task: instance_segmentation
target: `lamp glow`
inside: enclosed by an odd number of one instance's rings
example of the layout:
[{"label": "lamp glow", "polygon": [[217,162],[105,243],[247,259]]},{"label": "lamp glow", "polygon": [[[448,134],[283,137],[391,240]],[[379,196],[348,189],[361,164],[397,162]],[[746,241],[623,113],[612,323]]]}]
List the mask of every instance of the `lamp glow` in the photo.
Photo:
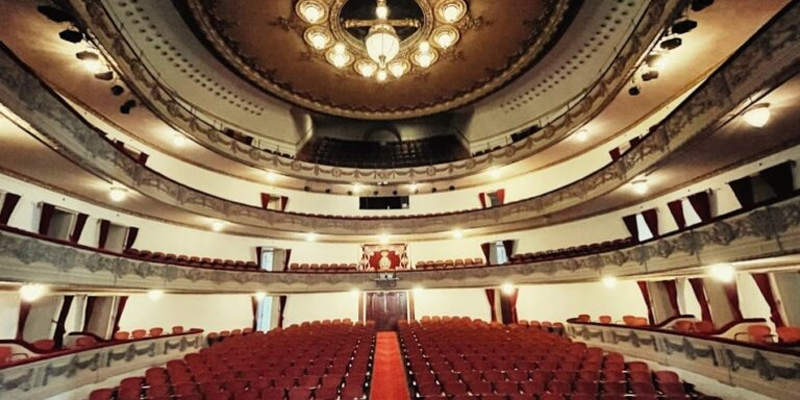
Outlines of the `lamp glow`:
[{"label": "lamp glow", "polygon": [[744,113],[743,118],[748,124],[752,126],[757,128],[761,128],[765,126],[769,121],[771,114],[769,107],[769,104],[758,104],[750,109]]},{"label": "lamp glow", "polygon": [[387,244],[390,242],[390,236],[387,234],[383,234],[379,236],[379,240],[380,244],[386,245]]},{"label": "lamp glow", "polygon": [[458,39],[458,32],[454,29],[450,27],[443,27],[438,30],[439,31],[434,33],[434,40],[437,45],[442,49],[446,49],[454,45]]},{"label": "lamp glow", "polygon": [[515,290],[515,286],[513,284],[509,283],[506,283],[501,286],[501,292],[504,294],[509,295],[513,294]]},{"label": "lamp glow", "polygon": [[120,187],[111,187],[109,191],[109,198],[114,202],[120,202],[126,199],[127,197],[127,189]]},{"label": "lamp glow", "polygon": [[359,74],[366,78],[372,77],[378,69],[376,65],[372,61],[360,60],[356,65],[356,69]]},{"label": "lamp glow", "polygon": [[351,288],[350,294],[354,297],[358,297],[361,293],[360,289],[354,288],[352,290]]},{"label": "lamp glow", "polygon": [[27,284],[20,287],[19,291],[20,297],[24,302],[35,302],[46,294],[48,290],[47,286],[40,284]]},{"label": "lamp glow", "polygon": [[371,59],[380,65],[385,65],[394,59],[400,51],[400,40],[392,26],[384,24],[379,24],[371,27],[365,41],[367,52]]},{"label": "lamp glow", "polygon": [[616,287],[618,282],[616,277],[612,276],[606,276],[602,278],[602,282],[607,288],[612,289]]},{"label": "lamp glow", "polygon": [[649,189],[648,183],[646,179],[641,179],[630,182],[634,192],[640,195],[646,194]]},{"label": "lamp glow", "polygon": [[271,171],[267,171],[265,177],[268,183],[274,183],[277,179],[277,175],[275,172]]},{"label": "lamp glow", "polygon": [[154,301],[158,301],[159,300],[163,297],[165,291],[156,289],[157,290],[151,290],[147,293],[150,300]]},{"label": "lamp glow", "polygon": [[211,227],[212,231],[216,232],[220,232],[224,229],[225,225],[226,224],[222,221],[218,221],[218,220],[212,222]]},{"label": "lamp glow", "polygon": [[264,292],[255,292],[253,296],[257,301],[261,301],[266,297],[266,293]]},{"label": "lamp glow", "polygon": [[736,274],[736,270],[732,265],[728,264],[716,264],[709,267],[709,272],[712,277],[717,280],[721,282],[733,282],[735,278]]},{"label": "lamp glow", "polygon": [[441,6],[440,11],[441,16],[446,22],[451,23],[457,22],[459,20],[464,16],[466,11],[466,7],[463,2],[459,0],[460,1],[455,1],[445,2],[443,6]]},{"label": "lamp glow", "polygon": [[352,191],[355,195],[356,194],[360,193],[363,188],[363,187],[359,182],[358,184],[357,182],[352,185]]},{"label": "lamp glow", "polygon": [[377,71],[376,78],[379,82],[383,82],[387,80],[388,76],[387,70],[381,69]]},{"label": "lamp glow", "polygon": [[312,232],[310,232],[306,234],[306,241],[309,242],[315,242],[317,238],[317,237],[316,233]]},{"label": "lamp glow", "polygon": [[418,188],[418,184],[416,183],[412,183],[408,185],[408,188],[410,192],[416,192]]},{"label": "lamp glow", "polygon": [[184,136],[179,134],[175,134],[173,138],[173,145],[176,147],[181,147],[185,146],[186,142],[186,140]]},{"label": "lamp glow", "polygon": [[459,229],[455,229],[452,231],[452,235],[455,239],[459,239],[463,238],[463,231],[462,231]]},{"label": "lamp glow", "polygon": [[299,7],[300,15],[308,22],[314,24],[318,22],[322,19],[325,14],[324,9],[320,5],[313,1],[300,2]]},{"label": "lamp glow", "polygon": [[321,31],[316,31],[308,35],[309,41],[313,48],[320,50],[325,49],[328,45],[330,39],[327,34]]},{"label": "lamp glow", "polygon": [[379,4],[376,8],[376,15],[378,19],[387,19],[389,13],[389,9],[388,8],[385,4],[379,3]]},{"label": "lamp glow", "polygon": [[389,64],[389,71],[394,77],[399,78],[401,77],[408,71],[409,67],[407,63],[401,61],[397,61]]},{"label": "lamp glow", "polygon": [[580,129],[575,133],[575,137],[578,141],[583,142],[584,142],[588,140],[589,134],[587,129]]}]

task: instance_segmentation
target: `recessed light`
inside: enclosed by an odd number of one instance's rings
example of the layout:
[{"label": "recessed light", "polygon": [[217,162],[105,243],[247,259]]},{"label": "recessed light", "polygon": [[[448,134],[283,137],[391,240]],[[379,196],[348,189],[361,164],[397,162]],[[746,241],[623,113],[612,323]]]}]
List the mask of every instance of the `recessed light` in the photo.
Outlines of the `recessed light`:
[{"label": "recessed light", "polygon": [[225,225],[226,224],[222,221],[216,220],[211,223],[211,227],[212,231],[216,232],[220,232],[224,229]]},{"label": "recessed light", "polygon": [[587,129],[580,129],[575,133],[575,137],[578,141],[583,142],[584,142],[588,139],[589,135],[589,133]]},{"label": "recessed light", "polygon": [[645,179],[639,179],[631,182],[631,185],[635,193],[641,195],[645,194],[649,190],[649,186],[647,180]]},{"label": "recessed light", "polygon": [[186,137],[180,134],[175,134],[173,138],[173,145],[177,147],[183,147],[186,143]]},{"label": "recessed light", "polygon": [[390,236],[387,234],[382,234],[381,236],[380,234],[379,240],[380,244],[386,245],[387,244],[390,242]]},{"label": "recessed light", "polygon": [[512,295],[514,292],[516,288],[515,287],[512,283],[506,283],[501,286],[501,292],[504,294],[508,295]]},{"label": "recessed light", "polygon": [[23,301],[30,303],[31,302],[35,302],[46,294],[48,290],[47,286],[40,284],[27,284],[20,287],[19,291],[20,297]]},{"label": "recessed light", "polygon": [[306,241],[309,242],[314,242],[317,240],[317,236],[316,233],[312,232],[310,232],[306,234]]},{"label": "recessed light", "polygon": [[730,264],[717,264],[709,267],[709,272],[712,277],[720,282],[724,282],[728,283],[734,281],[736,274],[736,269]]},{"label": "recessed light", "polygon": [[127,195],[127,189],[120,187],[114,186],[116,187],[111,187],[109,190],[109,195],[110,199],[114,202],[120,202],[126,199]]},{"label": "recessed light", "polygon": [[165,291],[157,289],[155,290],[150,290],[147,294],[150,300],[155,301],[160,300],[163,296]]},{"label": "recessed light", "polygon": [[266,296],[266,293],[261,291],[259,292],[254,293],[253,297],[257,300],[259,301],[263,300]]},{"label": "recessed light", "polygon": [[452,235],[455,239],[459,239],[463,238],[463,231],[462,231],[459,229],[455,229],[452,231]]},{"label": "recessed light", "polygon": [[744,113],[743,118],[748,124],[754,127],[758,128],[762,128],[768,123],[771,116],[771,112],[769,108],[769,104],[765,103],[761,103],[756,105],[752,107]]},{"label": "recessed light", "polygon": [[615,288],[617,285],[617,278],[613,276],[606,276],[602,278],[602,283],[608,288]]}]

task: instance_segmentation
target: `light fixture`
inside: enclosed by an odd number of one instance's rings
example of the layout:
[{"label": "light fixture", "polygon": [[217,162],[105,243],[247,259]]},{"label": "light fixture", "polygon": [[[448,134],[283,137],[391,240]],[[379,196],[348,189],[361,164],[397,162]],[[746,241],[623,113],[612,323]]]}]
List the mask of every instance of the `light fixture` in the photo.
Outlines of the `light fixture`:
[{"label": "light fixture", "polygon": [[21,300],[28,303],[36,301],[45,295],[48,291],[48,287],[44,285],[40,284],[25,284],[20,287],[19,292]]},{"label": "light fixture", "polygon": [[438,28],[433,34],[434,43],[439,47],[443,49],[447,49],[451,47],[458,41],[459,37],[459,33],[456,29],[451,26],[444,25]]},{"label": "light fixture", "polygon": [[385,66],[396,57],[400,50],[400,39],[392,26],[387,24],[378,24],[371,27],[365,41],[367,52],[371,59],[381,66]]},{"label": "light fixture", "polygon": [[413,182],[408,185],[408,190],[413,193],[417,191],[418,189],[418,184]]},{"label": "light fixture", "polygon": [[588,130],[584,128],[579,130],[575,133],[575,137],[578,141],[583,142],[587,140],[589,135]]},{"label": "light fixture", "polygon": [[326,17],[326,9],[318,0],[304,0],[297,3],[296,10],[299,16],[307,23],[314,24],[321,22]]},{"label": "light fixture", "polygon": [[310,232],[306,234],[306,241],[309,242],[315,242],[317,238],[317,237],[316,233],[312,232]]},{"label": "light fixture", "polygon": [[352,290],[351,288],[350,294],[354,297],[358,297],[361,293],[360,289],[354,288]]},{"label": "light fixture", "polygon": [[712,277],[717,280],[721,282],[733,282],[735,278],[736,274],[736,269],[730,264],[717,264],[709,267],[709,272]]},{"label": "light fixture", "polygon": [[499,167],[493,167],[488,170],[488,172],[489,176],[493,179],[498,179],[502,176],[501,171]]},{"label": "light fixture", "polygon": [[316,26],[314,26],[306,30],[304,37],[307,43],[313,48],[317,50],[321,50],[325,49],[330,46],[332,42],[330,33],[324,28]]},{"label": "light fixture", "polygon": [[459,229],[455,229],[451,232],[454,239],[459,239],[463,238],[463,231],[462,231]]},{"label": "light fixture", "polygon": [[253,297],[258,301],[261,301],[266,297],[266,293],[264,292],[261,291],[254,293]]},{"label": "light fixture", "polygon": [[353,56],[347,49],[345,45],[341,43],[338,43],[333,46],[333,48],[327,52],[327,57],[329,62],[334,66],[338,68],[342,68],[350,64],[353,60]]},{"label": "light fixture", "polygon": [[154,290],[150,290],[147,294],[150,300],[154,301],[158,301],[159,300],[164,296],[164,291],[162,290],[156,289]]},{"label": "light fixture", "polygon": [[120,202],[126,199],[127,195],[127,189],[122,187],[116,186],[112,186],[109,190],[109,198],[114,202]]},{"label": "light fixture", "polygon": [[274,183],[277,179],[278,175],[275,172],[271,171],[267,171],[265,175],[265,179],[270,183]]},{"label": "light fixture", "polygon": [[632,186],[634,192],[640,195],[646,194],[649,189],[649,185],[646,179],[639,179],[631,182],[631,186]]},{"label": "light fixture", "polygon": [[367,78],[371,77],[375,74],[378,69],[377,65],[371,61],[367,60],[360,60],[356,63],[355,67],[359,74],[364,77]]},{"label": "light fixture", "polygon": [[652,69],[656,71],[663,71],[668,63],[668,52],[659,52],[648,55],[645,61],[648,66]]},{"label": "light fixture", "polygon": [[363,188],[363,187],[360,183],[356,182],[357,183],[353,183],[352,187],[352,191],[355,195],[356,194],[360,193]]},{"label": "light fixture", "polygon": [[99,55],[92,51],[85,50],[80,52],[76,53],[76,58],[82,61],[84,68],[88,71],[93,74],[97,74],[108,69],[101,60]]},{"label": "light fixture", "polygon": [[452,24],[460,20],[465,16],[467,9],[466,3],[462,0],[447,0],[441,2],[438,5],[436,12],[437,17],[444,22]]},{"label": "light fixture", "polygon": [[436,60],[438,56],[437,52],[431,48],[429,42],[421,42],[419,46],[418,51],[413,55],[412,60],[416,65],[424,69],[430,67]]},{"label": "light fixture", "polygon": [[602,283],[603,283],[605,287],[612,289],[616,287],[618,282],[617,278],[613,276],[606,276],[602,278]]},{"label": "light fixture", "polygon": [[390,241],[390,236],[387,234],[381,234],[379,237],[379,243],[385,245],[389,243]]},{"label": "light fixture", "polygon": [[516,289],[514,285],[510,283],[504,283],[501,287],[501,292],[504,294],[508,295],[512,295]]},{"label": "light fixture", "polygon": [[376,17],[379,19],[384,20],[388,18],[389,13],[389,9],[386,4],[386,0],[379,0],[375,11],[376,13]]},{"label": "light fixture", "polygon": [[181,147],[185,146],[186,142],[186,140],[184,136],[180,134],[176,133],[173,137],[173,145],[177,147]]},{"label": "light fixture", "polygon": [[384,69],[379,69],[376,74],[376,78],[379,82],[383,82],[387,80],[388,76],[388,74],[386,70]]},{"label": "light fixture", "polygon": [[216,220],[211,223],[211,227],[212,231],[216,232],[220,232],[224,229],[225,225],[226,224],[222,221]]},{"label": "light fixture", "polygon": [[406,74],[410,68],[410,64],[406,61],[402,60],[398,60],[391,63],[388,68],[389,72],[396,78],[399,78]]},{"label": "light fixture", "polygon": [[762,128],[768,123],[771,116],[771,112],[768,103],[761,103],[753,106],[748,110],[744,113],[743,118],[745,122],[754,127],[758,128]]},{"label": "light fixture", "polygon": [[415,295],[422,293],[424,290],[425,289],[421,286],[416,286],[412,289]]}]

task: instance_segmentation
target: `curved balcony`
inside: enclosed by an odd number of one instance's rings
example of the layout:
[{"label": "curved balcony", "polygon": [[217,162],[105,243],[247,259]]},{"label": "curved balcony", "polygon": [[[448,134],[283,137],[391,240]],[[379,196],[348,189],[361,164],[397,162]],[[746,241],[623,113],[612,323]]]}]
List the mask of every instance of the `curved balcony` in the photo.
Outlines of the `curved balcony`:
[{"label": "curved balcony", "polygon": [[620,277],[637,277],[667,275],[703,275],[707,265],[718,263],[741,263],[740,270],[751,270],[765,267],[778,268],[798,262],[800,250],[800,196],[747,211],[743,210],[721,218],[649,241],[619,249],[581,256],[533,262],[446,270],[397,271],[396,279],[381,279],[377,273],[353,272],[324,273],[248,271],[197,267],[135,258],[124,255],[56,241],[10,228],[0,229],[0,278],[11,281],[143,290],[159,288],[174,292],[215,293],[251,293],[262,291],[273,293],[291,293],[386,289],[409,290],[419,286],[430,288],[499,286],[506,282],[521,284],[586,281],[596,280],[605,274]]},{"label": "curved balcony", "polygon": [[[455,227],[480,233],[526,229],[587,216],[585,211],[575,208],[613,192],[638,175],[662,166],[689,143],[708,136],[730,120],[744,102],[777,86],[795,74],[800,66],[800,40],[786,32],[796,31],[800,6],[792,5],[785,10],[711,77],[686,101],[637,146],[618,160],[583,179],[543,195],[488,209],[464,211],[438,215],[386,217],[338,217],[297,214],[260,209],[211,196],[175,182],[139,164],[113,147],[50,92],[44,89],[37,80],[9,57],[2,57],[4,72],[2,78],[7,106],[23,120],[42,139],[91,172],[135,189],[151,199],[180,208],[187,212],[227,221],[247,227],[254,227],[297,235],[311,230],[321,234],[341,235],[343,239],[354,233],[373,236],[389,230],[394,235],[414,235],[422,240],[445,234]],[[594,213],[622,207],[625,203],[594,205]],[[750,150],[769,151],[754,144]]]}]

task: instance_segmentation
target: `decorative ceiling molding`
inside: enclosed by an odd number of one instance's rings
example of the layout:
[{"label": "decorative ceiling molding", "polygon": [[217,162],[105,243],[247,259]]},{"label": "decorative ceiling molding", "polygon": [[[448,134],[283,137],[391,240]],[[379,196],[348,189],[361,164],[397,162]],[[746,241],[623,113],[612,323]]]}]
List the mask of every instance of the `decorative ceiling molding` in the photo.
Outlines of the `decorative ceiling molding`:
[{"label": "decorative ceiling molding", "polygon": [[71,0],[81,17],[129,84],[156,114],[177,128],[192,136],[195,140],[218,153],[253,167],[268,170],[301,179],[348,184],[354,182],[369,184],[384,182],[391,184],[414,182],[421,183],[450,180],[484,172],[494,166],[507,165],[527,158],[567,137],[572,131],[601,112],[604,108],[624,86],[641,58],[660,34],[664,26],[676,17],[683,0],[655,0],[651,2],[631,36],[620,50],[616,59],[578,103],[534,135],[500,149],[464,160],[424,167],[389,169],[364,169],[333,167],[299,161],[261,150],[229,138],[182,106],[183,102],[170,90],[163,88],[129,44],[109,16],[100,0]]},{"label": "decorative ceiling molding", "polygon": [[[429,288],[456,287],[487,287],[510,281],[519,284],[594,281],[604,274],[620,277],[654,277],[662,274],[679,275],[699,274],[707,264],[723,262],[741,262],[740,271],[770,266],[796,266],[796,259],[788,259],[800,253],[800,198],[794,198],[772,205],[764,206],[706,225],[620,250],[566,259],[486,267],[428,271],[398,271],[397,290],[409,290],[418,286]],[[362,290],[377,290],[374,273],[351,273],[250,272],[181,266],[141,260],[56,243],[7,231],[0,231],[0,278],[15,281],[34,281],[46,284],[147,290],[156,287],[175,292],[210,293],[252,293],[258,291],[273,293],[291,293]]]},{"label": "decorative ceiling molding", "polygon": [[113,147],[65,105],[34,76],[6,53],[0,59],[0,90],[6,106],[31,126],[30,130],[45,141],[55,144],[61,153],[94,172],[134,189],[155,200],[178,207],[188,212],[247,226],[267,228],[275,231],[301,233],[311,230],[320,234],[338,235],[344,241],[356,231],[360,235],[376,235],[388,231],[397,236],[404,235],[442,234],[457,226],[465,230],[481,228],[492,231],[519,230],[528,228],[559,211],[563,211],[609,193],[645,171],[655,168],[672,154],[691,141],[709,135],[734,116],[735,112],[756,93],[766,93],[797,73],[800,68],[800,38],[793,34],[800,24],[800,4],[793,4],[785,9],[709,79],[636,147],[615,162],[587,177],[550,193],[493,208],[429,216],[383,217],[331,217],[272,211],[221,199],[182,185],[142,166]]}]

